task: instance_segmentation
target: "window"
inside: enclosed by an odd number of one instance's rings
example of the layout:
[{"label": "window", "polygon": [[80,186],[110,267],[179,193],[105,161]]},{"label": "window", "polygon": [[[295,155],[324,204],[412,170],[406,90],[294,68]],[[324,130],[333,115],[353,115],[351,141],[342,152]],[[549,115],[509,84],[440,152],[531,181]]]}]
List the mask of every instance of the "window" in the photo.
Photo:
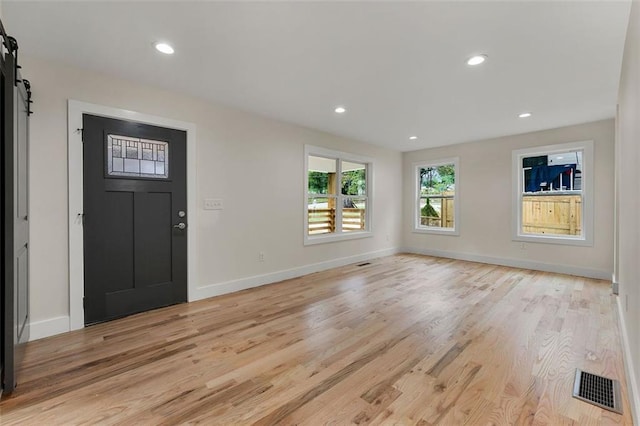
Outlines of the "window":
[{"label": "window", "polygon": [[518,150],[513,152],[513,177],[516,205],[514,209],[514,240],[581,245],[590,245],[593,225],[593,206],[592,202],[593,180],[593,141],[588,141]]},{"label": "window", "polygon": [[107,138],[107,153],[106,157],[107,169],[107,176],[137,177],[154,178],[168,178],[168,172],[169,164],[168,151],[169,147],[167,142],[143,139],[109,134]]},{"label": "window", "polygon": [[415,215],[415,232],[437,233],[453,235],[459,235],[458,219],[459,221],[457,196],[458,178],[458,158],[452,158],[438,161],[416,164],[415,169],[416,192]]},{"label": "window", "polygon": [[370,236],[371,201],[370,199],[372,175],[372,161],[367,158],[311,146],[305,146],[305,244],[313,244],[351,238]]}]

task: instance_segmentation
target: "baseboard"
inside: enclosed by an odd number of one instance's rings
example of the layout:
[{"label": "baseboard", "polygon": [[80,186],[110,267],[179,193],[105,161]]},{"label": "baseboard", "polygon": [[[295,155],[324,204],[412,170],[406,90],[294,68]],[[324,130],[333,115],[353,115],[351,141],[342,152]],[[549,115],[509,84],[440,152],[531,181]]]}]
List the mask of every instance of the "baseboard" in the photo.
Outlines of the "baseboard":
[{"label": "baseboard", "polygon": [[519,259],[503,258],[467,253],[419,248],[405,247],[401,252],[427,255],[462,260],[512,267],[565,274],[605,280],[611,280],[611,271],[608,271],[564,265],[552,264],[546,263]]},{"label": "baseboard", "polygon": [[369,260],[380,257],[396,254],[400,252],[400,248],[390,248],[377,251],[346,257],[331,260],[290,269],[278,271],[271,273],[233,280],[204,286],[197,288],[195,294],[190,298],[190,302],[220,295],[239,291],[285,280],[299,277],[304,275],[350,264]]},{"label": "baseboard", "polygon": [[50,319],[32,322],[30,324],[29,337],[29,341],[31,341],[70,331],[69,324],[69,316],[61,316]]},{"label": "baseboard", "polygon": [[638,390],[638,385],[636,378],[632,355],[628,338],[628,333],[626,323],[624,318],[621,298],[617,296],[616,298],[617,304],[617,310],[623,347],[624,350],[623,355],[626,377],[628,395],[632,413],[633,420],[633,424],[639,425],[640,423],[638,416],[640,413],[640,394]]}]

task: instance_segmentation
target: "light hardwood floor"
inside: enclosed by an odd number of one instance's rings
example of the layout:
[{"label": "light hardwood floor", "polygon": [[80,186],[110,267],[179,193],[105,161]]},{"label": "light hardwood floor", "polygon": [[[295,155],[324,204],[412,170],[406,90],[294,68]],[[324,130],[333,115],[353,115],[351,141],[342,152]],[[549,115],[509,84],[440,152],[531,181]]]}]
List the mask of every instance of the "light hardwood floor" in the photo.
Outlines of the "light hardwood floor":
[{"label": "light hardwood floor", "polygon": [[[0,403],[0,424],[121,424],[125,425],[193,423],[212,424],[415,424],[419,425],[550,424],[631,424],[615,305],[606,281],[422,256],[399,255],[373,260],[369,266],[352,265],[212,299],[175,306],[29,343],[17,390]],[[621,380],[625,402],[623,417],[571,398],[575,367]]]}]

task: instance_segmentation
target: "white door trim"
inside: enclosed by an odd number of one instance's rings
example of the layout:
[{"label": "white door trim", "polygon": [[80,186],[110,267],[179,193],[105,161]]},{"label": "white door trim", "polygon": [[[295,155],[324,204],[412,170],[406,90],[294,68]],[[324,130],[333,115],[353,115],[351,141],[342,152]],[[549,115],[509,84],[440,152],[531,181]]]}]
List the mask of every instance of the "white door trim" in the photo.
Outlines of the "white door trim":
[{"label": "white door trim", "polygon": [[69,216],[68,220],[69,246],[69,330],[75,330],[84,328],[84,311],[83,307],[84,287],[83,228],[80,214],[83,210],[83,153],[82,136],[79,130],[83,125],[82,117],[84,113],[111,118],[121,119],[187,131],[187,205],[189,217],[187,258],[188,264],[188,301],[193,301],[197,290],[196,239],[197,219],[196,196],[196,124],[120,109],[92,104],[74,100],[68,100],[68,178]]}]

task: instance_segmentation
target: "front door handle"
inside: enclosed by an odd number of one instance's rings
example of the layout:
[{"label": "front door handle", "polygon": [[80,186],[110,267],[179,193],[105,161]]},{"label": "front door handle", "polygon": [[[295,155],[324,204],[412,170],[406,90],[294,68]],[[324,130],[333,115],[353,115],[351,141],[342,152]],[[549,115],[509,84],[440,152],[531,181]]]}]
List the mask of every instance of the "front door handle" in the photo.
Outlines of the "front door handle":
[{"label": "front door handle", "polygon": [[173,227],[178,229],[182,230],[186,229],[187,225],[183,222],[180,222],[180,223],[173,225]]}]

